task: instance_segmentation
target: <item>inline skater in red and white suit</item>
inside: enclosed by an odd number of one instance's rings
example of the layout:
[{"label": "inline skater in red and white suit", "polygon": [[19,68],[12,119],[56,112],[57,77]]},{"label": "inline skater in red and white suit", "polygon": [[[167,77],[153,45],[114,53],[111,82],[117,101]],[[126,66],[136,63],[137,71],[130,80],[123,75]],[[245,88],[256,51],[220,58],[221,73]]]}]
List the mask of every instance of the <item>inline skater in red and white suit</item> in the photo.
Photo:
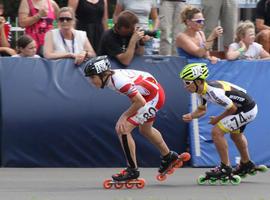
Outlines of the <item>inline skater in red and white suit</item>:
[{"label": "inline skater in red and white suit", "polygon": [[159,170],[160,173],[165,171],[170,165],[173,162],[178,158],[178,154],[176,152],[170,151],[162,137],[161,133],[156,129],[153,126],[157,111],[164,105],[165,99],[165,94],[163,89],[154,77],[150,73],[141,71],[126,69],[120,69],[110,70],[111,65],[106,56],[99,56],[86,62],[84,71],[85,75],[89,77],[91,83],[98,88],[102,88],[107,87],[121,94],[123,94],[130,98],[131,104],[121,115],[116,124],[115,129],[118,135],[126,157],[128,167],[123,171],[112,176],[113,179],[117,181],[124,181],[138,178],[140,174],[138,168],[136,159],[135,144],[132,135],[132,130],[138,126],[140,133],[152,143],[160,151],[162,158]]}]

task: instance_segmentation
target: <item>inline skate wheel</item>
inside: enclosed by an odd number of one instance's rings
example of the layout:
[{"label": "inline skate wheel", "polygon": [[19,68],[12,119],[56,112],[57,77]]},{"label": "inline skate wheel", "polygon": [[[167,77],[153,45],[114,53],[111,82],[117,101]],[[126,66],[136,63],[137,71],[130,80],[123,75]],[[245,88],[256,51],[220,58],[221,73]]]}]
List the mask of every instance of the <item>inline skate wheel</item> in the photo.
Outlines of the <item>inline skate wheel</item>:
[{"label": "inline skate wheel", "polygon": [[185,152],[181,154],[180,157],[181,157],[183,161],[187,161],[190,160],[191,157],[189,153]]},{"label": "inline skate wheel", "polygon": [[130,180],[125,183],[125,187],[128,189],[132,189],[134,185],[132,182],[132,180]]},{"label": "inline skate wheel", "polygon": [[103,187],[106,189],[110,189],[111,188],[113,184],[112,184],[110,179],[106,179],[103,183]]},{"label": "inline skate wheel", "polygon": [[138,183],[137,182],[136,187],[140,189],[144,187],[145,185],[145,180],[144,179],[140,179]]},{"label": "inline skate wheel", "polygon": [[246,178],[247,176],[247,174],[240,174],[238,175],[242,178]]},{"label": "inline skate wheel", "polygon": [[166,175],[158,174],[160,175],[156,175],[158,176],[156,177],[158,181],[162,181],[166,180],[167,176],[166,178]]},{"label": "inline skate wheel", "polygon": [[210,178],[208,181],[209,184],[211,185],[215,185],[217,183],[217,179],[215,178]]},{"label": "inline skate wheel", "polygon": [[201,175],[200,175],[197,180],[197,183],[200,185],[204,185],[206,182],[205,176]]},{"label": "inline skate wheel", "polygon": [[114,186],[116,189],[120,189],[125,185],[122,183],[115,183]]},{"label": "inline skate wheel", "polygon": [[256,175],[257,173],[258,172],[254,170],[254,171],[249,172],[248,174],[252,176]]},{"label": "inline skate wheel", "polygon": [[224,178],[220,180],[220,184],[223,185],[227,185],[229,183],[229,179],[228,178]]},{"label": "inline skate wheel", "polygon": [[178,161],[176,165],[175,164],[175,168],[179,168],[183,166],[183,162],[182,161]]},{"label": "inline skate wheel", "polygon": [[241,177],[237,175],[234,175],[232,180],[230,180],[231,184],[236,185],[240,184],[241,182]]},{"label": "inline skate wheel", "polygon": [[263,165],[259,165],[258,167],[258,171],[262,172],[266,172],[268,170],[267,166]]},{"label": "inline skate wheel", "polygon": [[174,169],[173,167],[172,169],[168,170],[167,173],[168,174],[173,174],[175,170]]}]

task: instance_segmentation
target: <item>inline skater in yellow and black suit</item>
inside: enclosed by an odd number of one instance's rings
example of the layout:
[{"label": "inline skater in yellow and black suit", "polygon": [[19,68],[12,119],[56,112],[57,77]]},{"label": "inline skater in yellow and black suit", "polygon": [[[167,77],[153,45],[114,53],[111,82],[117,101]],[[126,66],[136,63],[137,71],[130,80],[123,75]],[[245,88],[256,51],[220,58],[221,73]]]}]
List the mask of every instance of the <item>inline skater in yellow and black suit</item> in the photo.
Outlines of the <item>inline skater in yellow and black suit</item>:
[{"label": "inline skater in yellow and black suit", "polygon": [[[208,69],[205,63],[193,63],[185,66],[181,72],[180,77],[183,81],[186,89],[191,93],[196,93],[200,102],[198,108],[193,112],[185,114],[182,117],[185,122],[189,122],[193,119],[202,117],[207,112],[207,101],[221,106],[225,108],[224,112],[217,116],[211,116],[209,122],[214,126],[212,130],[212,137],[221,160],[221,165],[205,174],[216,177],[216,176],[220,177],[224,173],[228,175],[245,173],[249,173],[256,168],[255,164],[250,159],[247,140],[244,134],[244,130],[247,124],[255,119],[258,111],[257,106],[253,99],[248,95],[244,89],[231,83],[223,81],[206,81],[208,74]],[[229,133],[239,152],[241,157],[240,165],[233,171],[231,167],[228,152],[228,145],[224,136],[226,132]]]}]

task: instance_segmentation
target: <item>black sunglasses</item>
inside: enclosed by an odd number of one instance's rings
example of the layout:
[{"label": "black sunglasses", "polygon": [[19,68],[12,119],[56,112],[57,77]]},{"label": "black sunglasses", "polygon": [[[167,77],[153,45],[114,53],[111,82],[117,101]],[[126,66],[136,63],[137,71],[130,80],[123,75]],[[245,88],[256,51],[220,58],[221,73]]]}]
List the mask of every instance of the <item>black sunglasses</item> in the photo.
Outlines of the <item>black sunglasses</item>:
[{"label": "black sunglasses", "polygon": [[70,17],[60,17],[57,19],[61,22],[67,21],[68,22],[74,19]]}]

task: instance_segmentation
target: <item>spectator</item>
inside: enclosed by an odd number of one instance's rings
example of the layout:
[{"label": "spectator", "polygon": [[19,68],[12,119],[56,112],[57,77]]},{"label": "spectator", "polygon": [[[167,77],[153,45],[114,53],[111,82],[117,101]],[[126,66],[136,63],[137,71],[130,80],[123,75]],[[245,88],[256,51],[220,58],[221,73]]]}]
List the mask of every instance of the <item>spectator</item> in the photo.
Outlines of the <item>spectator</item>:
[{"label": "spectator", "polygon": [[133,58],[135,54],[139,55],[143,55],[144,51],[144,42],[148,39],[145,39],[144,32],[139,29],[136,25],[138,22],[138,17],[132,12],[127,10],[121,12],[118,17],[116,22],[113,28],[104,32],[100,44],[99,55],[107,55],[110,57],[115,59],[125,66],[129,65]]},{"label": "spectator", "polygon": [[26,35],[22,35],[17,41],[17,46],[18,54],[11,56],[14,57],[24,57],[39,58],[40,56],[35,54],[37,53],[36,43],[31,36]]},{"label": "spectator", "polygon": [[159,11],[160,23],[160,28],[161,32],[160,39],[160,54],[163,55],[177,55],[176,47],[175,44],[176,44],[175,40],[178,33],[184,31],[184,26],[181,22],[181,18],[180,15],[181,11],[185,4],[185,0],[173,0],[175,1],[167,0],[162,0],[161,3]]},{"label": "spectator", "polygon": [[33,38],[36,42],[37,47],[38,51],[38,54],[43,55],[43,49],[45,33],[51,29],[53,28],[53,22],[55,19],[56,13],[58,12],[59,8],[55,1],[51,0],[22,0],[20,4],[18,17],[20,26],[26,29],[25,32]]},{"label": "spectator", "polygon": [[76,24],[76,29],[86,31],[87,35],[87,36],[95,51],[97,53],[101,37],[104,31],[108,29],[107,23],[108,17],[108,11],[107,0],[69,0],[68,5],[73,8],[76,14],[77,23]]},{"label": "spectator", "polygon": [[238,9],[237,0],[202,0],[203,13],[205,17],[205,29],[204,29],[206,36],[209,36],[212,32],[212,30],[218,25],[219,19],[220,21],[221,25],[224,29],[224,33],[223,42],[224,50],[227,51],[229,45],[233,42],[234,38],[234,35],[236,28],[238,20]]},{"label": "spectator", "polygon": [[[139,20],[138,25],[141,29],[148,30],[149,30],[149,15],[153,22],[153,26],[151,31],[155,31],[158,29],[159,25],[159,21],[156,0],[145,0],[141,1],[133,0],[117,0],[117,2],[113,16],[114,20],[115,23],[121,11],[128,10],[129,10],[133,12],[138,18]],[[144,54],[147,55],[151,55],[154,53],[153,50],[153,40],[151,37],[147,36],[148,41],[145,43],[145,47]]]},{"label": "spectator", "polygon": [[80,64],[87,58],[96,56],[96,55],[86,35],[86,31],[81,31],[73,29],[75,22],[75,18],[74,13],[72,8],[64,7],[59,10],[58,16],[58,20],[59,28],[51,30],[47,32],[45,37],[44,52],[44,57],[50,59],[71,58],[75,59],[75,64]]},{"label": "spectator", "polygon": [[212,47],[214,41],[217,37],[222,35],[223,29],[219,26],[215,28],[206,40],[205,35],[202,29],[204,25],[204,18],[202,13],[200,9],[191,6],[187,6],[181,13],[182,20],[186,27],[185,31],[178,34],[176,40],[176,44],[179,56],[183,56],[189,59],[194,58],[205,58],[209,59],[212,63],[216,63],[219,59],[215,57],[210,55],[209,51]]},{"label": "spectator", "polygon": [[256,10],[256,27],[258,32],[259,32],[256,37],[256,41],[261,44],[262,44],[264,49],[268,52],[270,53],[270,0],[260,0],[257,5]]},{"label": "spectator", "polygon": [[11,37],[11,33],[10,31],[11,27],[9,23],[6,20],[4,16],[4,5],[1,1],[0,3],[0,56],[8,56],[16,54],[16,52],[12,49],[10,47],[10,42],[9,44]]},{"label": "spectator", "polygon": [[243,59],[253,59],[268,58],[269,60],[270,56],[269,53],[263,49],[262,45],[258,44],[259,43],[254,42],[255,38],[255,27],[254,25],[251,21],[247,20],[243,22],[240,22],[237,28],[236,33],[236,38],[235,42],[230,45],[226,56],[228,60]]}]

